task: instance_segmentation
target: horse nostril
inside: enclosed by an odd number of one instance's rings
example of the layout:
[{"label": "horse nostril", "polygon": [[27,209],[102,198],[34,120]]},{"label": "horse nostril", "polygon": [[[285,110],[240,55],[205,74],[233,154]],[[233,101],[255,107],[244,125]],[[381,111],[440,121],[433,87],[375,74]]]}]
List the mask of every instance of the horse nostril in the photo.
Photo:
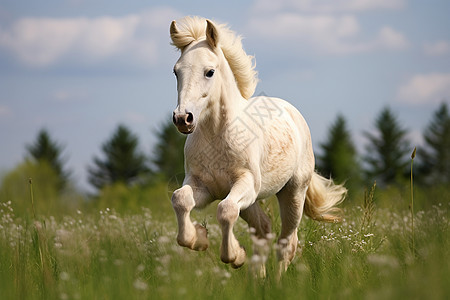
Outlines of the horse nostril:
[{"label": "horse nostril", "polygon": [[193,120],[193,114],[189,112],[187,115],[186,120],[186,124],[188,125],[192,124]]}]

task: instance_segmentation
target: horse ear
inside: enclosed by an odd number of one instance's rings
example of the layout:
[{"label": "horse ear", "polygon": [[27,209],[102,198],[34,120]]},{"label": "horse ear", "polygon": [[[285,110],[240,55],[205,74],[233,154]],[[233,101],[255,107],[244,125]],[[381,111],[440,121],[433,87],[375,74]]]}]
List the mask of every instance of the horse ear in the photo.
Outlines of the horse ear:
[{"label": "horse ear", "polygon": [[207,24],[206,31],[206,39],[211,48],[216,48],[219,40],[218,32],[215,26],[210,20],[206,20]]},{"label": "horse ear", "polygon": [[189,39],[179,31],[176,21],[172,21],[171,25],[170,26],[170,35],[172,42],[171,44],[179,49],[179,50],[183,51],[186,46],[193,40]]},{"label": "horse ear", "polygon": [[170,36],[172,40],[173,43],[174,41],[175,38],[176,40],[176,36],[179,32],[176,24],[176,21],[172,21],[170,27]]}]

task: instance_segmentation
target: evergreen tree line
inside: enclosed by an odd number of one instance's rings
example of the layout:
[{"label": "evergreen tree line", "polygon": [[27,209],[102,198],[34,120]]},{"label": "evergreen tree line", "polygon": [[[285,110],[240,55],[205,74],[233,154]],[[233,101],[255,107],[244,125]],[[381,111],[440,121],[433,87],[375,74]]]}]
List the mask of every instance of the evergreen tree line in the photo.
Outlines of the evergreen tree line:
[{"label": "evergreen tree line", "polygon": [[[338,115],[329,130],[326,142],[321,144],[321,153],[318,157],[317,168],[323,175],[331,177],[338,182],[345,182],[350,189],[356,187],[369,184],[375,180],[379,186],[385,187],[391,185],[403,185],[409,180],[411,155],[416,145],[412,145],[407,136],[408,132],[399,122],[396,116],[389,107],[384,107],[374,121],[374,131],[363,131],[364,135],[367,139],[364,155],[358,155],[345,119],[342,115]],[[418,147],[418,153],[416,159],[418,167],[414,174],[419,184],[428,185],[448,185],[450,181],[450,118],[447,104],[444,101],[434,113],[431,120],[423,132],[424,145]]]},{"label": "evergreen tree line", "polygon": [[[389,107],[384,107],[376,118],[373,130],[364,132],[367,142],[364,154],[360,155],[357,151],[344,115],[339,115],[330,127],[326,141],[320,145],[320,153],[316,155],[316,167],[322,175],[333,178],[337,182],[344,182],[351,191],[376,180],[378,185],[384,186],[404,184],[408,179],[409,173],[410,155],[415,146],[410,143],[407,136],[408,131],[399,122],[395,115]],[[94,157],[88,168],[88,181],[99,191],[118,182],[127,186],[152,184],[163,181],[167,182],[174,176],[184,172],[183,159],[183,151],[185,136],[179,133],[169,120],[157,133],[157,142],[150,157],[140,150],[138,137],[124,125],[119,125],[110,138],[101,145],[102,157]],[[419,182],[425,185],[448,185],[450,181],[450,118],[447,104],[444,101],[434,113],[431,120],[423,133],[424,145],[419,148],[416,160],[418,164],[415,175]],[[58,177],[57,187],[61,192],[69,185],[71,172],[65,167],[66,159],[62,154],[64,148],[52,138],[47,130],[42,129],[34,142],[26,147],[28,160],[49,165]]]}]

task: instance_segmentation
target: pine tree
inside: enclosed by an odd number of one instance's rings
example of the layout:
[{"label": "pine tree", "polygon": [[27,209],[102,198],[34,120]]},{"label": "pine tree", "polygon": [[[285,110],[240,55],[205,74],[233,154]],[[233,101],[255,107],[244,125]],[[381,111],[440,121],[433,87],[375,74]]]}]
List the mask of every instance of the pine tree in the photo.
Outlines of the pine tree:
[{"label": "pine tree", "polygon": [[103,144],[102,149],[105,158],[101,159],[97,157],[94,157],[94,166],[88,167],[89,177],[89,182],[98,189],[100,189],[107,185],[111,185],[115,183],[120,182],[129,185],[137,180],[142,175],[148,172],[145,155],[138,150],[138,139],[128,128],[123,125],[119,125],[110,139]]},{"label": "pine tree", "polygon": [[338,182],[342,182],[347,181],[347,184],[354,187],[360,182],[360,169],[357,157],[357,153],[354,145],[352,141],[350,132],[347,128],[346,120],[342,115],[338,115],[335,122],[331,126],[328,133],[327,141],[321,145],[322,154],[319,158],[319,162],[318,167],[320,172],[325,176],[329,176]]},{"label": "pine tree", "polygon": [[379,184],[384,185],[398,183],[406,174],[409,161],[408,159],[410,152],[409,142],[406,137],[407,131],[401,127],[392,111],[387,107],[384,108],[376,119],[375,124],[376,133],[365,132],[365,136],[369,139],[369,143],[366,147],[367,154],[365,158],[369,168],[368,175],[371,179],[375,178]]},{"label": "pine tree", "polygon": [[152,161],[156,168],[155,173],[162,175],[165,180],[169,180],[175,175],[184,174],[184,147],[186,136],[181,134],[172,123],[171,119],[164,123],[157,133],[158,140],[154,150],[154,158]]},{"label": "pine tree", "polygon": [[423,133],[425,144],[425,149],[419,149],[419,154],[422,160],[421,169],[425,178],[423,181],[431,183],[446,184],[450,183],[450,117],[447,105],[445,102],[435,111],[433,118]]},{"label": "pine tree", "polygon": [[58,182],[58,189],[62,190],[66,187],[69,180],[70,173],[64,169],[64,161],[61,155],[64,148],[55,141],[53,141],[46,129],[41,129],[38,133],[37,137],[34,143],[26,146],[28,154],[35,162],[40,163],[45,163],[49,164],[59,178]]}]

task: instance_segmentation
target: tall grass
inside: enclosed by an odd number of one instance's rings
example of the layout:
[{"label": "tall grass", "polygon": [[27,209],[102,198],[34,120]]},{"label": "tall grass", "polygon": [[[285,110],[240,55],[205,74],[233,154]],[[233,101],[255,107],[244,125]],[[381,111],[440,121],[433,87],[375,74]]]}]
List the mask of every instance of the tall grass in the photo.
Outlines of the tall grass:
[{"label": "tall grass", "polygon": [[[32,218],[15,212],[12,201],[0,201],[0,296],[5,299],[237,299],[257,298],[262,299],[363,299],[446,299],[450,294],[450,279],[449,198],[442,198],[441,204],[422,204],[423,208],[412,214],[408,208],[408,197],[397,196],[404,205],[384,205],[391,192],[375,191],[375,185],[362,196],[347,202],[344,222],[336,224],[324,224],[304,218],[299,230],[300,252],[279,282],[275,279],[277,266],[274,242],[267,247],[267,276],[263,279],[254,276],[253,264],[257,263],[253,255],[251,236],[245,223],[239,220],[234,233],[247,249],[248,261],[241,269],[235,270],[220,262],[219,251],[221,236],[215,217],[214,207],[195,214],[196,220],[207,223],[211,247],[206,252],[194,252],[176,245],[176,224],[168,196],[152,191],[131,192],[128,196],[136,198],[131,211],[120,206],[121,213],[110,207],[85,206],[71,212],[58,215],[38,213]],[[276,199],[262,203],[272,218],[274,231],[279,232],[279,219],[276,210]],[[415,248],[410,245],[412,217],[415,223]],[[126,199],[125,194],[111,191],[110,196]],[[36,207],[45,199],[35,200]],[[145,195],[149,197],[145,206]]]},{"label": "tall grass", "polygon": [[411,155],[411,159],[410,176],[410,182],[411,192],[410,190],[411,198],[410,206],[411,216],[411,224],[412,238],[411,236],[412,242],[412,249],[414,254],[415,252],[415,239],[414,220],[414,193],[413,174],[413,164],[416,153],[416,147],[415,147]]}]

